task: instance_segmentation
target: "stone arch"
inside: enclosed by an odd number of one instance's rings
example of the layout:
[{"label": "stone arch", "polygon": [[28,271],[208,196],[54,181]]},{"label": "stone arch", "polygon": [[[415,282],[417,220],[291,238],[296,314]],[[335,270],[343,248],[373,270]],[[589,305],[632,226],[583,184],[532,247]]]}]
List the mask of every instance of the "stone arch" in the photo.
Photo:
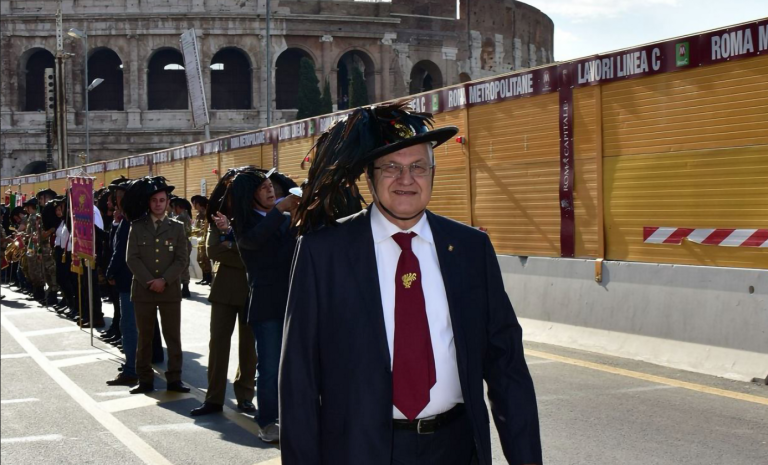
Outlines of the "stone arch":
[{"label": "stone arch", "polygon": [[55,68],[55,59],[53,53],[42,47],[34,47],[24,52],[19,59],[20,70],[20,77],[18,81],[19,87],[19,109],[22,111],[44,111],[45,89],[44,80],[45,68]]},{"label": "stone arch", "polygon": [[188,93],[182,53],[174,48],[169,47],[156,50],[150,57],[147,68],[147,110],[188,110]]},{"label": "stone arch", "polygon": [[36,160],[27,164],[21,171],[20,175],[24,175],[41,174],[47,172],[47,161],[43,160]]},{"label": "stone arch", "polygon": [[348,108],[348,102],[343,101],[345,97],[349,98],[349,87],[351,76],[351,69],[353,66],[357,67],[362,71],[366,85],[369,103],[376,102],[376,66],[374,60],[367,51],[356,48],[350,48],[343,52],[336,61],[337,67],[337,90],[338,108],[343,109]]},{"label": "stone arch", "polygon": [[467,73],[463,72],[459,74],[460,83],[463,83],[470,82],[472,79],[470,75]]},{"label": "stone arch", "polygon": [[443,82],[442,73],[439,67],[433,62],[429,60],[423,60],[416,63],[413,67],[410,74],[410,83],[409,94],[415,94],[443,87]]},{"label": "stone arch", "polygon": [[97,111],[101,110],[112,111],[124,111],[124,89],[123,62],[115,51],[106,47],[100,47],[90,52],[88,60],[88,76],[86,80],[90,85],[97,77],[105,80],[98,86],[89,92],[89,111]]},{"label": "stone arch", "polygon": [[250,59],[244,51],[236,47],[223,47],[212,57],[210,66],[211,76],[211,109],[251,109],[252,68]]},{"label": "stone arch", "polygon": [[275,95],[276,109],[296,109],[298,105],[298,94],[300,59],[307,58],[316,63],[308,52],[302,48],[296,47],[290,47],[283,51],[277,58],[275,62],[275,86],[276,90]]}]

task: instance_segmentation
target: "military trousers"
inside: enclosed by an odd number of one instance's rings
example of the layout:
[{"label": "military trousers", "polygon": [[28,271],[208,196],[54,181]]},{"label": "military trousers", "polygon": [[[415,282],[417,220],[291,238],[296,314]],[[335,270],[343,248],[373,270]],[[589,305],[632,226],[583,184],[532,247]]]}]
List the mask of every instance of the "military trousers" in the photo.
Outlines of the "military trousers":
[{"label": "military trousers", "polygon": [[211,262],[208,257],[204,241],[202,239],[197,248],[197,261],[201,269],[202,273],[211,273],[212,269]]},{"label": "military trousers", "polygon": [[52,249],[48,247],[45,247],[41,249],[43,271],[44,273],[44,280],[49,289],[49,292],[57,292],[59,288],[58,285],[56,267],[56,261]]},{"label": "military trousers", "polygon": [[156,316],[159,309],[162,333],[166,342],[168,353],[167,370],[165,374],[168,383],[180,381],[183,361],[180,332],[181,318],[181,301],[152,303],[148,302],[134,302],[136,324],[138,331],[138,339],[136,359],[136,371],[141,383],[154,383],[154,376],[151,365],[153,340],[155,330]]},{"label": "military trousers", "polygon": [[257,360],[254,335],[247,322],[247,308],[243,305],[230,305],[214,302],[211,309],[208,376],[208,390],[206,394],[206,402],[219,405],[223,405],[225,399],[227,378],[232,334],[237,323],[239,342],[238,352],[239,356],[239,364],[234,383],[234,391],[238,401],[252,401],[254,394],[254,384]]}]

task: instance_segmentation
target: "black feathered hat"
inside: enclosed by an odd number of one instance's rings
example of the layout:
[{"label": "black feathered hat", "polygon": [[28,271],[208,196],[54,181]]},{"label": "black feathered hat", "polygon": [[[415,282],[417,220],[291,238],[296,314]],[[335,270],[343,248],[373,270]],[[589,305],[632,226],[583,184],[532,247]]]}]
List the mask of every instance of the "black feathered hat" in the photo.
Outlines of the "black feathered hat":
[{"label": "black feathered hat", "polygon": [[213,215],[220,212],[228,217],[231,213],[231,204],[227,202],[227,198],[228,190],[235,176],[239,173],[247,171],[256,171],[257,169],[252,166],[245,166],[241,167],[228,169],[224,175],[220,179],[212,191],[205,213],[207,219],[213,224]]},{"label": "black feathered hat", "polygon": [[38,201],[36,197],[32,197],[34,198],[30,198],[23,202],[22,206],[25,207],[29,206],[33,206],[37,207],[38,203]]},{"label": "black feathered hat", "polygon": [[292,221],[301,234],[326,226],[333,225],[339,219],[357,212],[362,208],[362,200],[356,183],[360,177],[378,158],[405,148],[428,142],[434,149],[454,136],[459,130],[453,126],[433,129],[432,114],[411,112],[408,107],[409,100],[401,100],[393,103],[358,108],[348,117],[338,121],[319,137],[314,147],[315,152],[306,183],[303,187],[303,198]]},{"label": "black feathered hat", "polygon": [[21,215],[26,214],[26,213],[23,206],[15,206],[10,212],[10,218],[13,218],[13,216]]},{"label": "black feathered hat", "polygon": [[152,177],[148,176],[138,179],[130,183],[124,195],[122,202],[123,212],[130,222],[139,219],[147,213],[149,209],[149,200],[151,196],[159,192],[164,191],[170,193],[174,188],[174,186],[169,186],[166,182],[165,178],[161,176]]},{"label": "black feathered hat", "polygon": [[208,200],[205,196],[201,195],[195,195],[190,198],[190,202],[193,204],[197,203],[205,207],[208,205]]},{"label": "black feathered hat", "polygon": [[49,188],[46,188],[42,189],[37,193],[35,197],[40,197],[44,195],[47,195],[52,197],[56,197],[57,193],[53,190]]},{"label": "black feathered hat", "polygon": [[57,227],[64,218],[59,218],[56,214],[56,208],[67,200],[62,196],[61,197],[57,197],[47,202],[43,208],[41,214],[43,230],[49,230]]},{"label": "black feathered hat", "polygon": [[111,181],[108,187],[109,192],[113,192],[118,189],[123,189],[128,188],[126,187],[128,186],[124,187],[125,183],[129,181],[130,180],[123,175],[122,175],[118,178],[116,178]]}]

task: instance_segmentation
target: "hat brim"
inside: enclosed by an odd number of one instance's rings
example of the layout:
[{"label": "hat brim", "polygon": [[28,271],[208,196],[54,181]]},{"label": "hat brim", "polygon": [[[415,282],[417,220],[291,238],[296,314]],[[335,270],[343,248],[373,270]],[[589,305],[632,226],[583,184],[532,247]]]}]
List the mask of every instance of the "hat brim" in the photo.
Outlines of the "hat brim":
[{"label": "hat brim", "polygon": [[57,193],[53,190],[48,188],[48,189],[41,190],[41,191],[37,193],[35,197],[39,197],[44,195],[57,196]]},{"label": "hat brim", "polygon": [[432,148],[434,149],[453,137],[458,133],[459,129],[454,126],[446,126],[430,131],[380,147],[370,152],[366,157],[372,162],[381,157],[409,147],[424,143],[432,143]]},{"label": "hat brim", "polygon": [[175,187],[176,186],[162,186],[164,187],[159,187],[149,194],[150,197],[162,191],[165,191],[170,197],[170,194],[174,191]]}]

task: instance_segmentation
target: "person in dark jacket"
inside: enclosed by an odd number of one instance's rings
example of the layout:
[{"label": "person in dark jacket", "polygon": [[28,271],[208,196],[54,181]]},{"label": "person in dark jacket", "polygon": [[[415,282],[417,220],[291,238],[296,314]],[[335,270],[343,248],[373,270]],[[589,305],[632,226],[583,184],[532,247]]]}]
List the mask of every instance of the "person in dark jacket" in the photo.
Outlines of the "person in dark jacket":
[{"label": "person in dark jacket", "polygon": [[[238,174],[233,180],[229,193],[232,199],[234,232],[242,261],[245,265],[250,291],[248,307],[248,321],[255,335],[258,360],[257,368],[258,376],[256,390],[259,411],[257,421],[260,427],[259,437],[262,441],[270,443],[279,441],[277,380],[282,340],[283,324],[290,280],[290,270],[296,239],[290,227],[290,213],[298,204],[298,197],[290,195],[277,204],[272,182],[262,172],[249,171]],[[217,226],[224,226],[222,215],[216,218]],[[234,199],[253,199],[249,203]]]}]

